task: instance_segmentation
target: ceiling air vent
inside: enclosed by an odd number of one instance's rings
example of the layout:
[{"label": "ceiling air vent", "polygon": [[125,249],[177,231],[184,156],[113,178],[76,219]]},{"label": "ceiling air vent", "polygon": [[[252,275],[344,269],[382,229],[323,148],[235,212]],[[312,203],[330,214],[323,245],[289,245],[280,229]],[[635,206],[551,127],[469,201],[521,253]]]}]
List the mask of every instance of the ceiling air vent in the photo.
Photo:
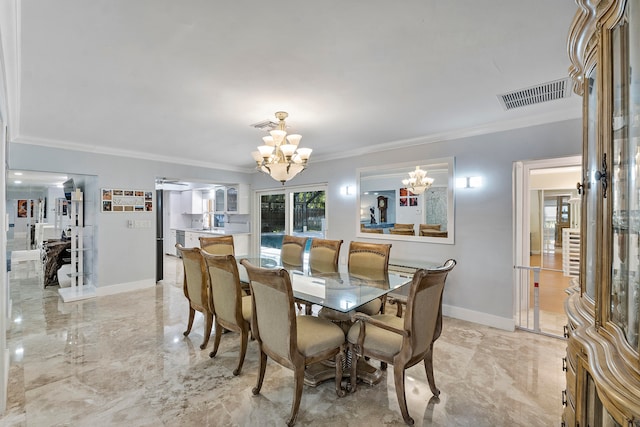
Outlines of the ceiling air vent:
[{"label": "ceiling air vent", "polygon": [[265,120],[260,122],[252,124],[250,126],[260,130],[268,131],[272,130],[277,129],[278,125],[279,124],[270,120]]},{"label": "ceiling air vent", "polygon": [[504,94],[498,95],[498,99],[505,110],[508,110],[540,103],[564,98],[568,98],[571,94],[571,89],[570,78],[566,78],[557,80],[531,87]]}]

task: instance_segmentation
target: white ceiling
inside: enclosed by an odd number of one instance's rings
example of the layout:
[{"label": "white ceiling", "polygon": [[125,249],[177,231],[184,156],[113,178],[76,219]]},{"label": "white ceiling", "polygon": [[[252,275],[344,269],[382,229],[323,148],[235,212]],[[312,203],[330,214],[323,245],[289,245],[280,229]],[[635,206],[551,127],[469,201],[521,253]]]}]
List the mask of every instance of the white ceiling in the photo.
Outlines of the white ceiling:
[{"label": "white ceiling", "polygon": [[14,141],[244,170],[254,167],[250,154],[265,134],[249,125],[273,117],[274,111],[288,111],[290,131],[303,134],[301,145],[313,148],[311,162],[336,157],[336,152],[357,153],[423,141],[430,141],[580,117],[580,97],[574,94],[566,99],[505,111],[496,95],[567,77],[569,64],[566,48],[567,33],[577,7],[573,0],[494,0],[472,1],[400,0],[367,0],[308,2],[279,0],[265,1],[85,0],[19,0],[16,51],[19,91],[14,114],[18,124],[10,133]]}]

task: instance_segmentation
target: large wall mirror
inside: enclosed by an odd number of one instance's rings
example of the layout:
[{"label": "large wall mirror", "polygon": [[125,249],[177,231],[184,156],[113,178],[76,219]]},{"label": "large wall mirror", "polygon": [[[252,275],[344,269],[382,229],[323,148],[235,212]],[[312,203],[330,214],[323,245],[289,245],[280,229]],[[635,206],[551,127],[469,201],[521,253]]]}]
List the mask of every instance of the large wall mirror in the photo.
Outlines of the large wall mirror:
[{"label": "large wall mirror", "polygon": [[[448,244],[454,244],[454,157],[437,159],[425,160],[415,162],[363,168],[357,170],[358,193],[358,209],[357,237],[426,242]],[[418,179],[421,174],[425,179]]]}]

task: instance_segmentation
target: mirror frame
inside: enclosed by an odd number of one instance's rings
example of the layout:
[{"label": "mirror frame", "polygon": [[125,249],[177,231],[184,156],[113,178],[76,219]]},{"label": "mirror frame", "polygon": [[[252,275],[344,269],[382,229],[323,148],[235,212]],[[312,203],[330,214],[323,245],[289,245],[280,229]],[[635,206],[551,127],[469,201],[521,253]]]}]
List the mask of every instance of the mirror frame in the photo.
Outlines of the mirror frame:
[{"label": "mirror frame", "polygon": [[[356,216],[356,237],[361,238],[387,240],[395,241],[393,240],[427,243],[448,244],[454,244],[455,228],[455,169],[455,157],[440,158],[375,166],[360,168],[356,169],[356,189],[357,199],[356,203],[357,207]],[[447,200],[447,229],[448,233],[447,237],[409,236],[405,235],[389,234],[364,233],[360,231],[361,218],[361,181],[363,173],[378,171],[382,174],[386,171],[392,172],[401,169],[406,169],[407,175],[411,171],[418,165],[423,169],[429,171],[429,165],[442,164],[447,163],[448,171]],[[402,187],[402,182],[398,179],[398,188]]]}]

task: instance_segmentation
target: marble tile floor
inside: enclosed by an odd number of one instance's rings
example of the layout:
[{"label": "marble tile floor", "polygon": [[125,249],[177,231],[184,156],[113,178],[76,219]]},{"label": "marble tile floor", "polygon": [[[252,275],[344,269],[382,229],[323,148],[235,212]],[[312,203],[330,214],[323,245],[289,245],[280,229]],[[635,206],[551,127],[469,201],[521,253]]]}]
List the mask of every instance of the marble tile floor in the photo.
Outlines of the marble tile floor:
[{"label": "marble tile floor", "polygon": [[[10,275],[13,321],[8,337],[11,361],[7,412],[0,419],[0,426],[260,426],[284,425],[290,411],[293,383],[292,372],[269,361],[261,395],[252,396],[258,369],[257,342],[250,342],[242,373],[238,378],[231,375],[238,358],[239,338],[233,333],[223,335],[217,358],[209,359],[213,339],[205,351],[199,348],[203,338],[203,317],[198,314],[190,337],[183,337],[189,308],[182,292],[181,261],[171,256],[165,264],[165,280],[153,288],[70,303],[62,303],[55,287],[42,288],[37,265],[30,261],[15,261]],[[441,391],[439,400],[431,396],[422,364],[408,369],[406,388],[409,411],[419,426],[559,426],[562,409],[561,392],[565,383],[561,360],[565,352],[564,340],[522,332],[509,332],[445,317],[443,333],[435,345],[434,362],[436,383]],[[392,370],[388,370],[376,386],[360,385],[356,393],[338,399],[331,381],[314,388],[305,386],[297,422],[301,426],[404,426],[396,400]]]}]

